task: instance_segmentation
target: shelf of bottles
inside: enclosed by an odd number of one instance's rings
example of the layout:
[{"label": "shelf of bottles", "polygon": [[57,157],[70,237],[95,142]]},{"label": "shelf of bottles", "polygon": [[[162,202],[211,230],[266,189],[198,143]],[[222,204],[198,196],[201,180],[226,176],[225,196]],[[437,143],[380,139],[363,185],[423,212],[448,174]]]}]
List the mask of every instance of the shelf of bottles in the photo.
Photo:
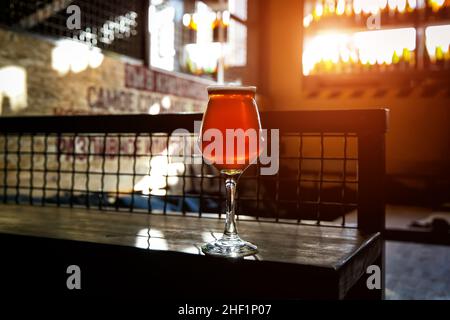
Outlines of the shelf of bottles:
[{"label": "shelf of bottles", "polygon": [[198,6],[196,13],[185,13],[182,18],[183,30],[183,36],[185,44],[184,48],[183,63],[184,69],[188,72],[195,75],[210,74],[216,74],[218,66],[218,61],[225,52],[225,43],[227,43],[230,24],[230,13],[228,10],[215,12],[203,6]]},{"label": "shelf of bottles", "polygon": [[304,6],[303,72],[304,76],[317,75],[350,74],[368,73],[373,75],[392,71],[398,73],[425,72],[450,71],[450,0],[306,0]]}]

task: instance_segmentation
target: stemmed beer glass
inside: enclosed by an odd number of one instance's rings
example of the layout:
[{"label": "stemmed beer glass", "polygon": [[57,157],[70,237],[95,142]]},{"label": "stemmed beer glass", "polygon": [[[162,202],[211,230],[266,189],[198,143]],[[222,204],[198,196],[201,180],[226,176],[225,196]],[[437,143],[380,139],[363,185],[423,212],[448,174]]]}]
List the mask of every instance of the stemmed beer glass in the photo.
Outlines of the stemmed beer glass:
[{"label": "stemmed beer glass", "polygon": [[215,166],[225,178],[226,200],[226,215],[225,228],[222,238],[202,246],[204,254],[229,257],[241,257],[258,253],[256,246],[241,239],[238,234],[235,218],[236,210],[236,188],[239,177],[248,166],[256,161],[261,151],[260,131],[261,127],[258,110],[255,100],[256,87],[248,86],[209,86],[208,91],[209,101],[203,117],[199,140],[204,161]]}]

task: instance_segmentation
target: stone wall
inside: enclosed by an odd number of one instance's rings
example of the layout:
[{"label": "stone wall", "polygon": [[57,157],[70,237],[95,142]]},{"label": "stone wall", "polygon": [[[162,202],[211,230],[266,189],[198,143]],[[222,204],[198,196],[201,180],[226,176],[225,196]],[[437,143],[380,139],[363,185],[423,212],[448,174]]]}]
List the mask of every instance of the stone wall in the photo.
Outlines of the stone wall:
[{"label": "stone wall", "polygon": [[[149,69],[131,63],[123,57],[106,53],[98,66],[82,68],[78,65],[74,70],[64,70],[65,56],[54,57],[59,44],[33,35],[18,33],[0,29],[0,116],[100,114],[200,112],[206,105],[206,86],[212,82],[191,77]],[[6,193],[9,199],[13,199],[18,195],[37,198],[44,196],[45,185],[45,197],[55,197],[57,189],[61,189],[60,196],[77,190],[106,191],[114,195],[116,191],[130,193],[136,185],[145,193],[150,191],[154,194],[179,193],[179,178],[165,178],[167,174],[176,175],[185,171],[186,167],[172,156],[166,147],[166,137],[153,137],[151,151],[149,145],[149,136],[141,137],[135,142],[133,137],[123,137],[119,144],[117,136],[106,139],[106,151],[109,155],[104,162],[101,156],[85,156],[86,153],[102,153],[105,142],[102,137],[63,135],[59,141],[56,135],[35,137],[32,145],[30,136],[23,136],[19,141],[17,136],[0,136],[0,198]],[[154,158],[139,157],[135,163],[132,156],[136,145],[139,153],[160,155]],[[120,173],[132,173],[136,168],[137,178],[131,174],[118,177],[114,174],[119,169],[118,152],[131,154],[128,156],[120,156]],[[87,178],[86,170],[101,172],[104,166],[107,175],[93,174]],[[69,51],[62,51],[69,56],[74,54]],[[189,180],[184,188],[191,188]],[[37,154],[31,155],[31,148]],[[169,157],[160,156],[169,153]],[[34,190],[30,194],[30,185]],[[78,57],[72,58],[76,63]]]},{"label": "stone wall", "polygon": [[[75,72],[71,71],[63,72],[56,70],[53,56],[59,44],[34,36],[21,34],[0,29],[0,72],[6,68],[16,67],[25,71],[26,83],[26,105],[15,107],[5,91],[1,89],[8,85],[7,75],[0,78],[0,92],[4,92],[1,101],[1,115],[34,115],[112,113],[147,113],[153,105],[152,113],[202,111],[205,106],[206,90],[203,95],[200,91],[197,99],[181,97],[174,95],[130,88],[126,86],[126,65],[125,58],[106,53],[101,63],[97,68],[87,67],[84,71]],[[199,83],[205,87],[210,82],[199,80],[187,80],[193,83]],[[159,108],[153,106],[159,104]]]}]

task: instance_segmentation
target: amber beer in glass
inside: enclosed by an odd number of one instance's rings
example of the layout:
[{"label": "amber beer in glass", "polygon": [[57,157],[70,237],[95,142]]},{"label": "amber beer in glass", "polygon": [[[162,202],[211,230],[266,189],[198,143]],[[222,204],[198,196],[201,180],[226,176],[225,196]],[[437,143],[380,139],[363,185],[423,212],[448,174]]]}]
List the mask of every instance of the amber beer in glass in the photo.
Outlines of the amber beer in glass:
[{"label": "amber beer in glass", "polygon": [[257,254],[257,246],[242,240],[238,235],[235,219],[235,209],[236,185],[239,177],[248,166],[255,162],[261,151],[260,135],[261,127],[258,110],[255,100],[256,87],[232,86],[210,86],[208,90],[209,101],[204,115],[200,132],[200,145],[205,161],[215,166],[225,178],[226,200],[226,217],[224,234],[221,238],[211,243],[206,244],[201,248],[205,254],[232,257],[240,257]]}]

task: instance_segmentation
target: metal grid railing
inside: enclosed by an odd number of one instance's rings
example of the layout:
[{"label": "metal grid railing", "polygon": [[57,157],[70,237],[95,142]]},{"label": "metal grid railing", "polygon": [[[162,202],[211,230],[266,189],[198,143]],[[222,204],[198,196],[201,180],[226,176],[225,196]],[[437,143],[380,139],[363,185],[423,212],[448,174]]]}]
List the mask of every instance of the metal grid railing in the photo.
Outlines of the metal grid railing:
[{"label": "metal grid railing", "polygon": [[[193,152],[196,139],[195,135],[181,136],[162,134],[4,134],[0,139],[0,188],[4,190],[0,201],[44,205],[55,204],[59,206],[82,206],[104,210],[120,210],[157,212],[208,213],[221,213],[223,199],[222,190],[222,178],[216,169],[203,163],[196,164],[192,162],[202,159],[199,154],[184,155],[185,143]],[[337,135],[317,134],[291,134],[280,137],[282,145],[279,172],[273,176],[260,176],[258,164],[250,167],[239,180],[239,213],[260,218],[326,220],[330,221],[341,217],[345,224],[345,213],[356,208],[357,176],[356,136],[348,134]]]},{"label": "metal grid railing", "polygon": [[[89,133],[91,125],[83,126],[87,117],[65,117],[66,121],[73,119],[68,128],[53,118],[54,128],[45,123],[49,117],[32,132],[14,127],[13,122],[0,136],[0,200],[4,203],[27,203],[33,205],[46,205],[94,208],[102,210],[194,215],[208,217],[222,215],[224,196],[223,180],[216,169],[204,163],[200,154],[194,151],[197,137],[194,133],[180,135],[171,133],[178,124],[172,123],[163,129],[165,121],[181,115],[147,116],[132,116],[142,120],[135,130],[122,130],[128,126],[134,126],[128,119],[110,118],[109,124],[122,123],[113,128],[103,128],[100,121],[98,128],[100,133]],[[279,169],[276,175],[260,175],[261,164],[254,165],[247,169],[239,180],[238,193],[238,214],[240,218],[303,223],[331,224],[351,226],[356,222],[356,212],[360,205],[359,153],[360,143],[358,133],[296,132],[289,130],[280,130],[280,146]],[[27,124],[39,123],[39,119],[27,118],[15,118],[16,123],[23,121],[22,127],[27,128]],[[157,126],[148,132],[138,129],[144,126],[146,119],[151,120],[147,127]],[[102,117],[90,117],[93,125]],[[79,127],[78,133],[72,132],[70,127]],[[201,120],[201,115],[195,115],[184,124],[195,118]]]}]

